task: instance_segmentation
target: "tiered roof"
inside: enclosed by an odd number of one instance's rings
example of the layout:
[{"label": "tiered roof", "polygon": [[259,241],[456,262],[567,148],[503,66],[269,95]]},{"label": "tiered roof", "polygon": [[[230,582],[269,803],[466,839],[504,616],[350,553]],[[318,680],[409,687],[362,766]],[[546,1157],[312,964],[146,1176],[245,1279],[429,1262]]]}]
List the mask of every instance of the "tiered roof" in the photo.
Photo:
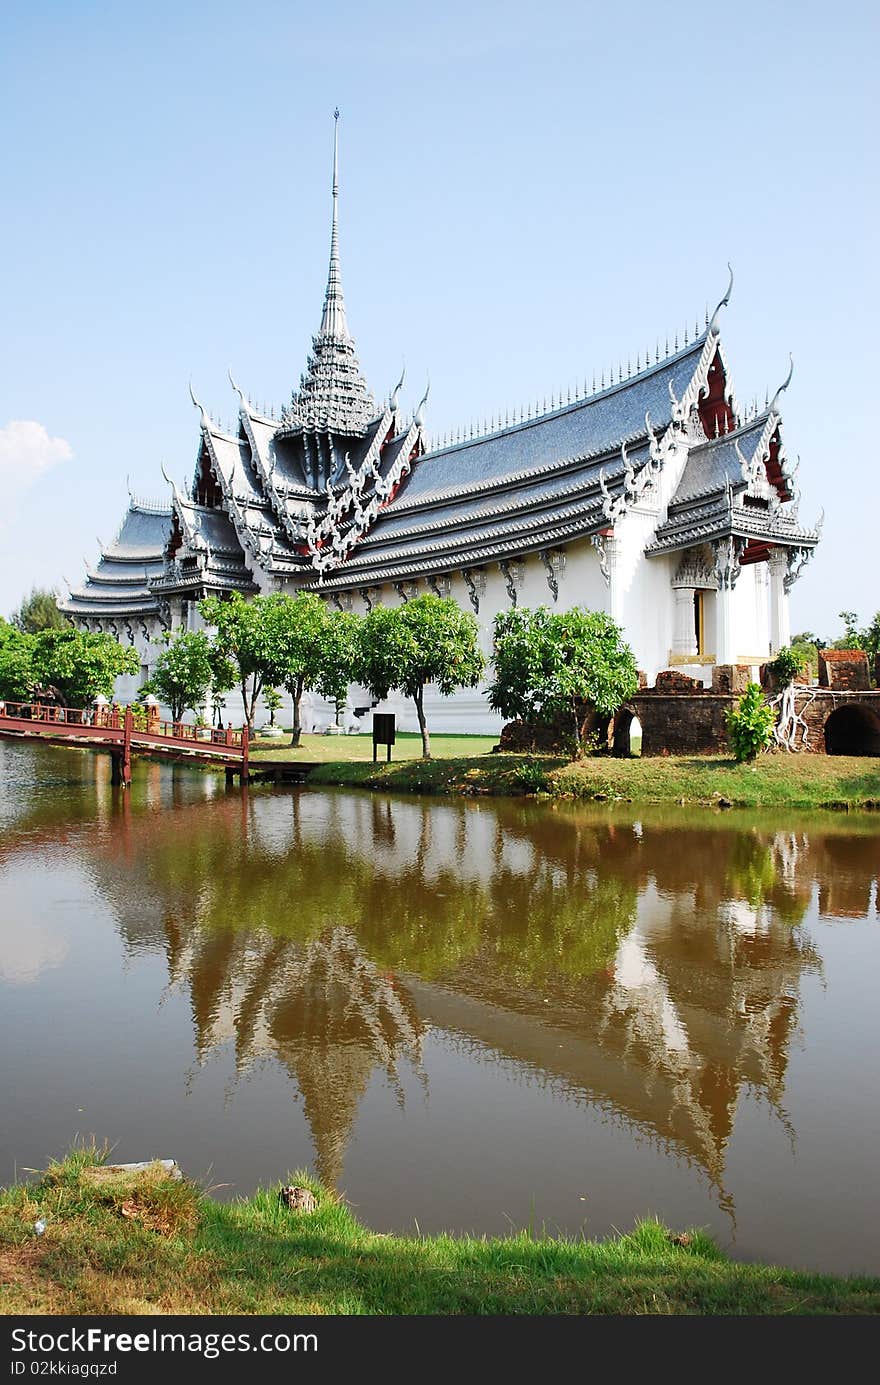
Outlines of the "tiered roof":
[{"label": "tiered roof", "polygon": [[[738,415],[720,337],[718,310],[689,345],[590,395],[486,434],[428,449],[423,426],[424,398],[412,420],[404,421],[398,404],[402,380],[385,406],[377,407],[358,366],[346,316],[338,255],[338,122],[334,130],[333,197],[330,261],[322,318],[305,373],[280,421],[253,407],[240,389],[237,431],[222,429],[193,396],[202,422],[195,476],[188,497],[175,490],[161,530],[151,530],[148,566],[135,582],[118,580],[111,550],[63,606],[71,615],[96,615],[122,608],[146,611],[170,595],[228,589],[255,592],[257,568],[279,585],[330,591],[441,574],[552,549],[575,539],[606,534],[630,507],[646,500],[655,505],[659,526],[645,551],[648,557],[730,538],[744,562],[760,559],[771,544],[810,550],[819,534],[800,525],[782,442],[778,392],[764,412],[746,421]],[[673,441],[687,445],[688,457],[676,493],[662,512],[653,483],[664,467]],[[117,541],[129,555],[136,553],[134,506]]]}]

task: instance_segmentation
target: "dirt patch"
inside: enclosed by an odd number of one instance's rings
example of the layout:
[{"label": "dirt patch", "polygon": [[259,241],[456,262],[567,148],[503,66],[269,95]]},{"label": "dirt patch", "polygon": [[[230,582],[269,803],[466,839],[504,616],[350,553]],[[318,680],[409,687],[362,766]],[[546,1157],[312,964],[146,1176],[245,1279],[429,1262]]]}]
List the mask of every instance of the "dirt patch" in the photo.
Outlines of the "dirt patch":
[{"label": "dirt patch", "polygon": [[0,1246],[0,1314],[29,1313],[46,1314],[65,1311],[54,1284],[42,1274],[42,1268],[48,1249],[44,1242],[34,1240],[15,1246]]}]

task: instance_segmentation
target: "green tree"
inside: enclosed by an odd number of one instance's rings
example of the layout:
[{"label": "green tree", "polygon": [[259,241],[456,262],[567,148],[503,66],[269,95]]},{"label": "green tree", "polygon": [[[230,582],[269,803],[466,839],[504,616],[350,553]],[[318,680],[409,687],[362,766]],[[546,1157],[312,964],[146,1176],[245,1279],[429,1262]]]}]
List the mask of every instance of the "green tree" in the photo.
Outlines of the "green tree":
[{"label": "green tree", "polygon": [[266,598],[268,639],[272,682],[285,688],[293,701],[293,727],[291,745],[297,747],[301,740],[301,701],[306,690],[312,690],[333,701],[344,700],[353,675],[359,618],[349,613],[328,610],[326,603],[313,593],[300,593],[295,597],[280,595]]},{"label": "green tree", "polygon": [[792,636],[791,642],[793,646],[806,645],[812,645],[818,651],[827,647],[827,642],[822,639],[810,631],[803,631]]},{"label": "green tree", "polygon": [[844,623],[845,635],[833,642],[832,648],[843,650],[861,649],[861,636],[857,627],[858,617],[856,611],[840,611],[839,616]]},{"label": "green tree", "polygon": [[60,630],[46,629],[34,635],[33,662],[34,681],[38,688],[54,691],[65,706],[82,707],[94,701],[97,696],[112,697],[115,679],[121,675],[138,673],[138,655],[133,647],[120,645],[111,635],[101,632],[82,632],[69,625]]},{"label": "green tree", "polygon": [[759,684],[749,683],[745,692],[735,708],[731,708],[727,715],[728,733],[735,758],[739,762],[751,761],[772,742],[776,719],[774,711],[766,702]]},{"label": "green tree", "polygon": [[274,641],[272,636],[271,607],[276,598],[259,596],[247,601],[237,592],[227,599],[209,597],[200,602],[199,609],[206,623],[215,628],[212,643],[218,658],[230,660],[234,668],[233,685],[236,681],[241,692],[245,716],[249,729],[253,730],[256,709],[263,687],[277,684]]},{"label": "green tree", "polygon": [[573,759],[584,752],[584,703],[611,717],[639,686],[635,659],[617,624],[607,614],[576,607],[566,612],[552,613],[545,607],[513,609],[495,616],[494,679],[489,688],[489,704],[505,717],[547,721],[563,720],[571,726]]},{"label": "green tree", "polygon": [[424,712],[424,690],[427,684],[435,683],[442,695],[448,696],[458,687],[472,687],[478,683],[486,665],[478,643],[478,627],[474,616],[462,610],[454,600],[426,593],[396,608],[377,606],[362,620],[354,678],[381,700],[393,689],[399,689],[415,703],[422,741],[423,758],[430,758],[430,740]]},{"label": "green tree", "polygon": [[203,707],[211,689],[222,694],[235,684],[235,671],[228,659],[218,654],[205,631],[181,633],[172,636],[166,632],[166,646],[158,657],[151,677],[141,690],[141,696],[151,693],[171,709],[173,721],[180,721],[187,709],[197,712]]},{"label": "green tree", "polygon": [[35,678],[33,669],[34,637],[21,631],[13,625],[0,618],[0,698],[12,701],[27,701],[33,696]]},{"label": "green tree", "polygon": [[64,629],[69,623],[58,609],[56,593],[51,590],[34,588],[22,602],[18,610],[12,618],[12,623],[22,632],[32,634],[48,629]]},{"label": "green tree", "polygon": [[872,665],[880,653],[880,610],[878,610],[869,625],[862,631],[861,640],[861,646],[868,655]]}]

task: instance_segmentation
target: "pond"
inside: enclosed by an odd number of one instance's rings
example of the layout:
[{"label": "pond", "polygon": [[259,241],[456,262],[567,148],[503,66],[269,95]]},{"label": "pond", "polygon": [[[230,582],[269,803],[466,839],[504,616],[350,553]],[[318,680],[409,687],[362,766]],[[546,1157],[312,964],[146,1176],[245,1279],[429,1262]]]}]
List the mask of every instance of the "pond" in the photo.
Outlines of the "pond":
[{"label": "pond", "polygon": [[348,791],[226,790],[221,776],[138,762],[131,792],[110,788],[108,761],[77,751],[0,745],[0,1183],[63,1152],[78,1138],[110,1142],[117,1160],[170,1156],[222,1198],[244,1194],[299,1167],[318,1171],[374,1229],[503,1233],[520,1228],[602,1237],[652,1213],[676,1227],[703,1225],[733,1256],[838,1272],[880,1271],[876,1154],[880,1129],[880,1022],[877,1003],[880,817],[835,815],[789,816],[493,800],[397,799]]}]

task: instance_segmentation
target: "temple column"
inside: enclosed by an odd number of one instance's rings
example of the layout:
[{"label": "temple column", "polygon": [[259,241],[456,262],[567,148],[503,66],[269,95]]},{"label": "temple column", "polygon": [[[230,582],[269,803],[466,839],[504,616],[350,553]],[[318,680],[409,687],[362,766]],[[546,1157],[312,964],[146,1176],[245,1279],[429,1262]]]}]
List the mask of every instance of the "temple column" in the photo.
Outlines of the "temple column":
[{"label": "temple column", "polygon": [[719,583],[716,595],[716,663],[722,665],[733,665],[736,659],[733,612],[733,587]]},{"label": "temple column", "polygon": [[694,609],[695,588],[687,586],[674,586],[674,617],[672,651],[674,655],[695,656],[699,654],[696,633]]},{"label": "temple column", "polygon": [[779,650],[790,645],[790,621],[788,593],[785,586],[785,580],[788,574],[788,554],[785,549],[776,547],[769,550],[768,559],[768,566],[770,578],[770,643],[771,653],[775,655]]},{"label": "temple column", "polygon": [[732,538],[712,544],[716,555],[715,574],[717,581],[716,606],[716,663],[720,665],[733,665],[736,661],[736,638],[733,603],[734,590],[741,570],[739,559],[742,543]]}]

